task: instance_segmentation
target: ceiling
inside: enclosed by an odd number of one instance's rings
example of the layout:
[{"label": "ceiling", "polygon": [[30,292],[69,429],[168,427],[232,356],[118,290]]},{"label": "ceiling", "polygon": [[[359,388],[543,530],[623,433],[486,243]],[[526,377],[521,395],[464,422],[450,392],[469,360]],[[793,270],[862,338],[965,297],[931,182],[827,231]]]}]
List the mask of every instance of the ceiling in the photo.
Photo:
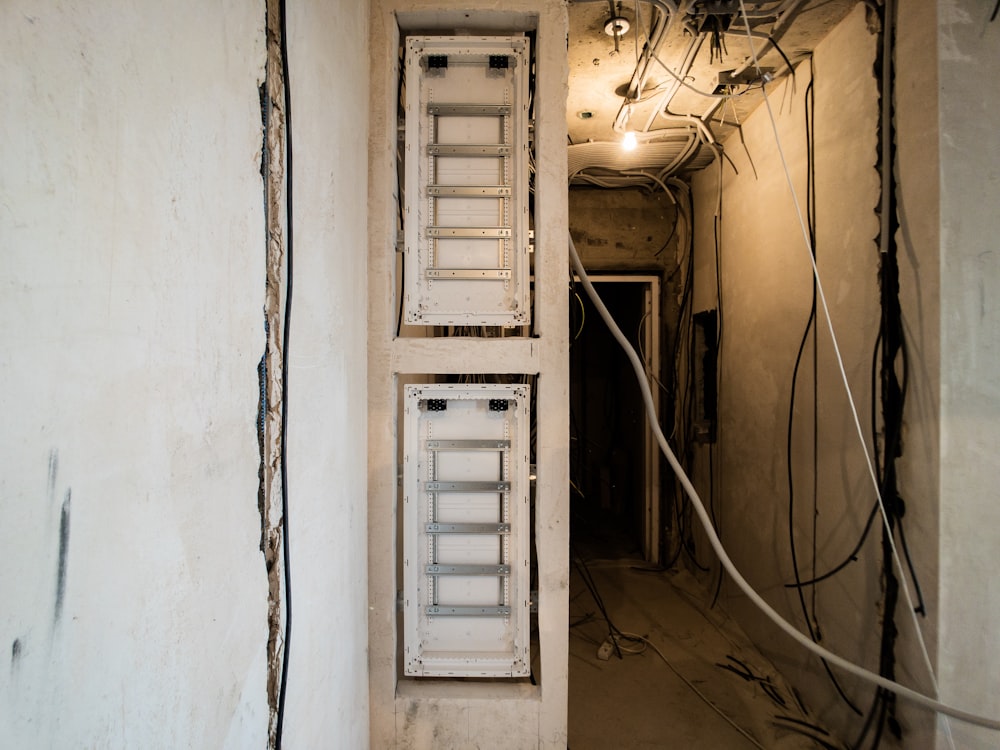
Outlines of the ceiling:
[{"label": "ceiling", "polygon": [[[715,158],[716,142],[725,138],[762,100],[761,81],[780,80],[809,55],[815,46],[859,0],[744,0],[747,18],[742,17],[740,0],[571,0],[569,7],[570,32],[567,119],[571,184],[610,187],[656,183],[708,165]],[[626,131],[634,131],[637,144],[633,151],[622,148]],[[753,52],[748,41],[747,24],[753,37]]]}]

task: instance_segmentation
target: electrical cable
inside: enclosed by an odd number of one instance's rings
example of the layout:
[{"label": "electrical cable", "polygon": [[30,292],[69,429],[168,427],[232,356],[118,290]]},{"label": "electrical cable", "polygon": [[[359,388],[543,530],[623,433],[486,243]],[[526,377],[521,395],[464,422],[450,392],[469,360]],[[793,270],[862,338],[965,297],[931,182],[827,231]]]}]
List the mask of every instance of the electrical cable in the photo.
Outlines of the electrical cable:
[{"label": "electrical cable", "polygon": [[[687,678],[677,670],[661,650],[649,638],[633,633],[622,631],[614,625],[607,613],[595,582],[582,558],[575,554],[575,562],[582,577],[595,602],[601,611],[609,628],[608,638],[614,647],[619,659],[624,659],[623,655],[638,655],[644,653],[648,647],[653,649],[674,675],[679,679],[708,706],[757,748],[764,750],[764,746],[747,731],[738,725],[733,719],[714,703]],[[570,625],[571,628],[590,619],[593,615],[586,615]],[[640,649],[623,644],[623,643],[641,643]],[[802,722],[822,733],[826,733],[824,729]]]},{"label": "electrical cable", "polygon": [[[682,422],[689,425],[692,421],[687,410],[693,406],[693,400],[689,399],[692,384],[690,376],[682,381],[677,364],[680,360],[682,342],[690,343],[692,334],[693,272],[694,266],[692,261],[690,243],[693,233],[693,210],[690,204],[690,189],[686,184],[677,182],[677,188],[685,199],[683,203],[678,203],[678,208],[685,221],[688,237],[684,244],[688,249],[686,267],[682,258],[678,265],[678,270],[684,265],[685,271],[679,308],[677,330],[671,349],[671,361],[673,365],[673,382],[675,392],[672,404],[676,411],[671,422],[674,426],[670,438],[679,437],[682,442],[679,448],[687,461],[690,461],[688,437],[685,433],[677,436],[677,423]],[[678,525],[677,531],[679,540],[678,553],[686,553],[694,566],[705,573],[710,569],[700,563],[693,548],[690,534],[686,527],[686,520],[688,513],[688,499],[678,487],[679,500],[673,502]],[[679,383],[683,383],[683,387],[678,394],[676,390]]]},{"label": "electrical cable", "polygon": [[622,654],[617,637],[621,636],[622,632],[612,621],[595,582],[585,561],[577,552],[574,552],[574,563],[583,580],[609,628],[608,637],[611,641],[619,658],[621,658]]},{"label": "electrical cable", "polygon": [[[719,189],[717,199],[716,214],[713,220],[713,231],[716,291],[717,319],[715,350],[714,355],[717,363],[721,361],[723,339],[724,313],[723,294],[721,282],[721,265],[722,243],[721,239],[722,217],[722,194],[723,166],[720,160],[719,179]],[[723,529],[721,520],[717,521],[715,515],[715,485],[714,444],[709,442],[709,474],[710,486],[709,505],[721,544]],[[721,369],[717,364],[715,368],[715,412],[718,416],[721,400]],[[720,565],[719,576],[710,608],[714,608],[720,594],[724,576],[724,568]],[[722,516],[721,495],[720,491],[719,515]],[[722,153],[720,148],[716,153]],[[716,436],[719,428],[716,426]]]},{"label": "electrical cable", "polygon": [[[678,329],[672,348],[671,360],[674,364],[673,384],[681,383],[679,370],[676,364],[679,360],[681,341],[690,341],[691,310],[693,283],[693,263],[689,256],[683,291],[679,307]],[[679,549],[687,555],[696,568],[704,572],[710,569],[699,562],[691,545],[691,540],[684,523],[687,497],[680,491],[680,503],[674,503],[678,520],[678,534],[680,541]],[[689,402],[687,398],[691,385],[691,377],[684,379],[684,389],[681,395],[679,410],[680,419],[683,420]],[[676,433],[676,424],[679,420],[676,416],[672,421],[675,426],[674,433]],[[687,436],[683,435],[685,446],[687,441]],[[691,419],[685,420],[690,425]],[[686,326],[684,320],[688,321]]]},{"label": "electrical cable", "polygon": [[677,670],[661,650],[648,638],[632,633],[621,633],[622,636],[632,640],[640,641],[649,646],[660,658],[673,674],[677,677],[709,707],[759,750],[766,750],[765,746],[739,725],[713,702],[687,678]]},{"label": "electrical cable", "polygon": [[858,554],[865,541],[874,520],[878,513],[878,506],[876,500],[873,504],[866,523],[860,538],[855,546],[845,559],[839,564],[825,573],[809,580],[793,583],[785,584],[785,588],[790,588],[812,586],[832,577],[842,570],[852,562],[856,562]]},{"label": "electrical cable", "polygon": [[671,449],[657,420],[651,391],[643,375],[642,363],[595,290],[581,262],[570,234],[568,240],[569,257],[573,268],[602,318],[628,358],[638,379],[651,429],[665,457],[691,501],[691,505],[702,524],[709,542],[733,581],[758,609],[780,629],[803,647],[816,655],[827,659],[834,665],[866,681],[895,693],[919,705],[985,728],[1000,731],[1000,719],[984,716],[952,706],[892,680],[887,679],[836,654],[813,642],[785,619],[757,593],[737,569],[715,533],[703,501]]},{"label": "electrical cable", "polygon": [[[798,581],[784,585],[787,589],[799,586],[811,586],[830,578],[845,568],[849,564],[858,560],[857,556],[866,540],[878,511],[878,503],[876,499],[873,504],[859,540],[848,554],[843,561],[825,573],[805,581]],[[871,378],[871,393],[876,393],[877,375],[877,362],[881,339],[881,330],[876,340],[872,359]],[[873,437],[877,432],[875,402],[873,398],[871,410],[871,426]],[[876,466],[876,473],[881,477],[881,468],[877,449],[873,453]]]},{"label": "electrical cable", "polygon": [[[815,381],[817,370],[817,345],[815,324],[817,307],[815,279],[812,278],[810,310],[797,352],[791,378],[786,439],[786,463],[788,490],[788,532],[791,561],[797,596],[810,638],[815,642],[819,642],[817,621],[814,627],[815,611],[815,600],[813,600],[813,614],[809,613],[799,571],[794,519],[795,498],[792,453],[795,401],[799,370],[809,334],[813,332],[813,455],[814,507],[813,518],[815,524],[816,508],[817,441],[817,419],[816,406],[818,393]],[[811,75],[805,94],[805,137],[807,153],[807,205],[811,253],[815,259],[816,250],[814,170],[813,165],[813,136],[811,130],[810,106],[814,106],[814,80]],[[863,713],[847,695],[825,658],[821,663],[837,693],[851,711],[860,717]],[[815,563],[815,548],[812,559]],[[815,527],[813,537],[815,543]]]},{"label": "electrical cable", "polygon": [[280,750],[283,733],[292,626],[292,608],[290,558],[287,452],[289,350],[293,284],[293,159],[291,96],[288,55],[287,11],[285,0],[279,0],[280,46],[284,107],[285,133],[286,231],[285,259],[286,263],[285,303],[284,310],[282,352],[281,454],[280,459],[281,483],[283,570],[285,601],[285,620],[281,676],[279,685],[276,723],[275,750]]},{"label": "electrical cable", "polygon": [[586,310],[583,301],[578,292],[574,291],[573,293],[576,298],[580,308],[581,317],[579,326],[577,331],[573,338],[573,341],[577,341],[584,330],[586,319]]}]

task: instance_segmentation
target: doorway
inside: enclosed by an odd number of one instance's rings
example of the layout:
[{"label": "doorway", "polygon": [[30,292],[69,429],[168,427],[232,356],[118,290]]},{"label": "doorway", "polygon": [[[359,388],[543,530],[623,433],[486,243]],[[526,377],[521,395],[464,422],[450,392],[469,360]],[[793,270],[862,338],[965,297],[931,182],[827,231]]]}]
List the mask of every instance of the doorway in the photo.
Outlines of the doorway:
[{"label": "doorway", "polygon": [[[576,284],[570,295],[571,538],[578,551],[588,558],[638,556],[653,565],[659,564],[661,552],[660,493],[660,460],[658,448],[649,430],[641,393],[632,367],[580,284]],[[654,402],[659,412],[658,382],[660,378],[660,278],[652,275],[604,275],[591,275],[591,281],[619,326],[640,355],[653,388]]]}]

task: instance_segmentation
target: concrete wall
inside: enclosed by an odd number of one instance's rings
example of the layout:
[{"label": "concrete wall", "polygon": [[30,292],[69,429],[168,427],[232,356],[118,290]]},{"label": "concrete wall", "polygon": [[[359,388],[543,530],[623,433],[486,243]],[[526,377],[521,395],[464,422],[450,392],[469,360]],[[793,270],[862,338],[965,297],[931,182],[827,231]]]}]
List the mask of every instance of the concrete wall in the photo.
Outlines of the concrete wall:
[{"label": "concrete wall", "polygon": [[[205,4],[184,0],[169,4],[8,2],[0,9],[0,82],[7,110],[0,123],[0,243],[4,249],[0,311],[4,344],[0,362],[4,413],[0,540],[6,561],[0,574],[0,638],[10,655],[0,687],[0,735],[13,747],[264,747],[267,743],[267,578],[259,545],[257,413],[257,365],[263,353],[264,233],[259,86],[264,74],[264,3]],[[350,112],[334,104],[341,98],[364,101],[364,9],[345,3],[291,3],[293,78],[298,75],[297,305],[291,343],[289,466],[296,621],[292,653],[286,738],[299,746],[363,747],[367,740],[365,685],[364,473],[355,470],[364,463],[364,205],[364,108]]]},{"label": "concrete wall", "polygon": [[[989,447],[996,443],[998,392],[994,292],[1000,278],[990,245],[999,225],[989,197],[997,192],[996,164],[1000,143],[994,127],[1000,104],[990,84],[997,74],[998,29],[980,3],[952,2],[909,7],[900,15],[897,48],[896,100],[900,278],[910,369],[898,489],[906,502],[905,529],[930,615],[920,623],[945,699],[968,709],[995,715],[998,596],[985,585],[998,542]],[[760,108],[744,125],[746,140],[760,177],[755,180],[737,138],[726,144],[741,176],[725,167],[723,180],[722,289],[724,316],[721,439],[717,449],[716,502],[725,541],[749,579],[767,599],[803,630],[806,624],[793,592],[782,587],[793,576],[789,553],[785,437],[791,369],[809,303],[809,270],[766,112]],[[860,6],[817,48],[815,57],[818,262],[847,372],[868,441],[869,368],[877,322],[875,125],[877,94],[871,72],[875,39],[867,30]],[[824,328],[820,327],[817,382],[820,450],[814,557],[812,519],[812,348],[807,344],[805,376],[797,393],[792,464],[796,478],[795,530],[801,571],[807,576],[839,562],[855,542],[874,496]],[[828,648],[871,667],[877,664],[880,590],[877,562],[880,556],[877,528],[854,564],[816,589],[815,612]],[[852,739],[861,725],[838,698],[816,659],[789,645],[727,585],[725,604],[802,690],[807,706]],[[716,305],[711,227],[719,175],[715,168],[696,177],[696,309]],[[801,101],[809,74],[800,66],[795,96],[776,88],[772,96],[782,143],[804,211],[805,173]],[[926,693],[934,692],[904,603],[899,604],[898,678]],[[928,712],[900,702],[905,747],[947,747],[945,724]],[[997,737],[952,720],[951,729],[958,747],[993,747]],[[872,689],[842,677],[843,689],[866,710]],[[699,486],[707,488],[704,449],[699,468]]]},{"label": "concrete wall", "polygon": [[[845,558],[859,538],[875,497],[864,454],[870,447],[871,361],[880,317],[877,286],[879,177],[876,171],[878,92],[872,69],[878,40],[869,30],[861,4],[814,50],[817,264],[866,445],[859,440],[825,318],[820,306],[817,335],[806,340],[796,393],[791,458],[795,502],[792,514],[799,571],[803,580],[827,571]],[[793,366],[810,311],[812,291],[810,259],[766,110],[762,105],[743,125],[748,154],[735,136],[724,145],[740,174],[727,165],[722,170],[721,279],[723,324],[720,399],[720,439],[715,448],[715,509],[724,542],[741,570],[768,601],[804,632],[807,624],[796,591],[783,586],[794,580],[789,538],[789,491],[786,448]],[[871,667],[878,663],[881,537],[876,525],[857,561],[805,594],[807,612],[827,648]],[[807,707],[853,740],[861,722],[837,695],[819,660],[788,641],[728,582],[723,587],[725,605],[802,692]],[[808,61],[798,68],[793,92],[789,81],[770,89],[770,102],[804,219],[806,210],[806,157],[804,99],[811,75]],[[696,228],[695,311],[717,306],[713,227],[720,169],[713,167],[695,177]],[[907,500],[906,531],[924,584],[936,572],[935,500],[929,486],[915,487],[903,478],[900,489]],[[905,604],[896,613],[902,634],[897,650],[901,678],[928,689]],[[932,731],[925,715],[902,706],[899,713],[911,747],[926,746]],[[867,711],[874,690],[845,675],[837,675],[843,690],[861,711]],[[696,455],[699,486],[708,496],[707,447]],[[931,586],[929,609],[938,613]],[[814,460],[814,424],[818,435]]]},{"label": "concrete wall", "polygon": [[577,250],[587,270],[622,272],[627,271],[671,272],[676,266],[677,233],[670,234],[676,215],[676,208],[672,200],[658,188],[652,194],[637,188],[611,190],[576,187],[569,191],[570,224]]}]

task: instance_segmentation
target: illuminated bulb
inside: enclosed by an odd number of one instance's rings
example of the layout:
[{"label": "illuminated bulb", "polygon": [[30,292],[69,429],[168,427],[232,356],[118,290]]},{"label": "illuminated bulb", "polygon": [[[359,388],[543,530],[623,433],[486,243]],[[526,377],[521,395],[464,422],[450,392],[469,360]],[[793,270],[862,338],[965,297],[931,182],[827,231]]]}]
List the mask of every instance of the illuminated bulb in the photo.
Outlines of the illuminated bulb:
[{"label": "illuminated bulb", "polygon": [[637,145],[637,140],[635,132],[630,130],[625,133],[622,143],[623,150],[630,151],[635,149]]}]

